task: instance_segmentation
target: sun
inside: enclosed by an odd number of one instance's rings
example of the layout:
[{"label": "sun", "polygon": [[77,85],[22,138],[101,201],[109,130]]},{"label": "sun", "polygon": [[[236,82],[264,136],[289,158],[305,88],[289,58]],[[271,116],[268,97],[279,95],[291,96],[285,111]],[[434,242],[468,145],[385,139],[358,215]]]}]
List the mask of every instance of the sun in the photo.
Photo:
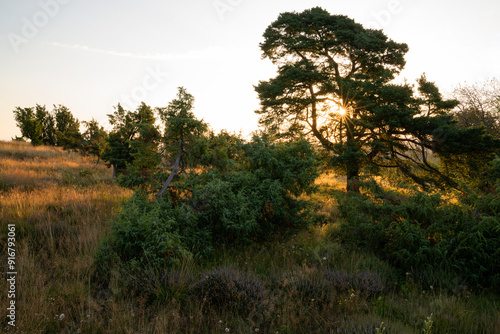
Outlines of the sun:
[{"label": "sun", "polygon": [[345,116],[346,112],[346,111],[347,110],[342,107],[338,106],[338,108],[336,112],[337,113],[342,116]]},{"label": "sun", "polygon": [[328,113],[337,114],[341,115],[339,116],[343,116],[346,114],[346,110],[343,106],[343,100],[337,101],[330,99],[326,99],[326,100],[322,102],[322,108],[324,111],[328,111]]}]

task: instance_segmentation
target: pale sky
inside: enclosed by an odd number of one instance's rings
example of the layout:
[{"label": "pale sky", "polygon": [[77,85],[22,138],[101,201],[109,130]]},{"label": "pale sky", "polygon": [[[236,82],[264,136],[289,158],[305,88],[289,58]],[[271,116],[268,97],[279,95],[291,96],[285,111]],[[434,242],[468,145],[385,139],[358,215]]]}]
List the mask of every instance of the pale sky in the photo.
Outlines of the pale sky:
[{"label": "pale sky", "polygon": [[267,59],[262,61],[259,47],[264,30],[284,11],[298,11],[319,6],[334,14],[346,15],[365,26],[383,29],[389,38],[409,45],[406,68],[402,76],[412,82],[424,72],[445,92],[460,84],[480,82],[493,77],[500,78],[500,2],[496,0],[333,0],[326,1],[292,0],[190,0],[184,1],[162,0],[1,0],[0,8],[0,140],[7,140],[20,134],[13,117],[14,107],[32,107],[38,104],[46,105],[50,111],[54,103],[67,106],[79,120],[97,119],[102,125],[107,125],[107,116],[119,101],[129,110],[135,110],[142,100],[153,107],[165,107],[175,96],[179,85],[195,96],[195,115],[209,123],[216,130],[225,129],[246,134],[257,129],[258,116],[253,113],[260,106],[253,86],[273,76],[276,68]]}]

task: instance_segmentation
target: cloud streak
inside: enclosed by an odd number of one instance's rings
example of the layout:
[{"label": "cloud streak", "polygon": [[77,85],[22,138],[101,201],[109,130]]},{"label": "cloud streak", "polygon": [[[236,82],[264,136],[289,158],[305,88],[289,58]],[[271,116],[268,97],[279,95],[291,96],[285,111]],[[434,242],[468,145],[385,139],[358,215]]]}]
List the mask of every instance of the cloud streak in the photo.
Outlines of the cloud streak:
[{"label": "cloud streak", "polygon": [[236,50],[230,50],[224,47],[210,46],[201,50],[195,50],[184,53],[143,53],[121,52],[90,47],[85,45],[55,42],[49,44],[54,47],[77,50],[111,56],[119,57],[143,59],[158,60],[188,60],[211,59],[222,58],[225,54],[226,57],[229,52]]}]

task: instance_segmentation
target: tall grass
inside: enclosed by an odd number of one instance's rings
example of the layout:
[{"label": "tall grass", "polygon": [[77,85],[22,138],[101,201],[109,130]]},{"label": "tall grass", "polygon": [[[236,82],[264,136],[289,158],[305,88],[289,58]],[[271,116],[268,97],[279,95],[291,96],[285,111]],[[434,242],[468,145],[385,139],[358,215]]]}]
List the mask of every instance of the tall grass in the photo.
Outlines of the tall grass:
[{"label": "tall grass", "polygon": [[[110,171],[103,165],[57,148],[49,147],[36,147],[23,143],[13,143],[0,142],[0,241],[4,250],[8,224],[16,224],[16,265],[18,274],[16,294],[17,316],[16,328],[18,332],[43,332],[76,331],[81,321],[87,322],[100,311],[99,301],[91,299],[89,282],[95,252],[108,227],[108,222],[120,208],[121,202],[131,194],[115,185]],[[2,329],[8,329],[5,313],[7,299],[2,296]],[[2,266],[6,264],[6,251],[1,252]],[[6,291],[6,283],[3,278],[0,284],[1,291]]]},{"label": "tall grass", "polygon": [[220,248],[209,263],[187,258],[176,268],[136,267],[112,273],[108,289],[99,290],[93,280],[95,255],[123,201],[131,196],[130,192],[115,185],[110,170],[94,161],[55,148],[35,147],[26,144],[0,142],[0,264],[5,268],[6,260],[5,244],[8,224],[16,224],[17,306],[16,328],[8,328],[6,313],[7,304],[5,279],[0,280],[0,324],[3,331],[27,333],[500,333],[500,297],[485,292],[473,293],[465,288],[455,293],[441,291],[436,287],[422,287],[411,274],[401,278],[393,267],[372,254],[342,247],[330,237],[340,221],[337,204],[332,195],[345,187],[345,182],[332,176],[323,176],[317,181],[318,191],[309,198],[315,202],[318,225],[290,238],[279,238],[271,242],[227,249]]}]

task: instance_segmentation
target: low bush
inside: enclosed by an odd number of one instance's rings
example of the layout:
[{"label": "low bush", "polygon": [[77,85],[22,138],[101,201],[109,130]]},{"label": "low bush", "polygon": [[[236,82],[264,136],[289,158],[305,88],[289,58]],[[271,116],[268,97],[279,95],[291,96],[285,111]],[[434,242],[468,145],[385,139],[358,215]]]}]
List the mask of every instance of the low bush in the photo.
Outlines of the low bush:
[{"label": "low bush", "polygon": [[[364,194],[343,194],[337,197],[341,214],[344,220],[336,235],[343,243],[356,246],[373,252],[399,269],[401,273],[414,272],[417,277],[425,278],[434,276],[433,272],[448,273],[459,284],[467,283],[470,287],[498,287],[500,267],[500,221],[497,214],[500,200],[496,194],[496,190],[488,193],[471,193],[461,197],[459,203],[446,203],[439,194],[429,194],[416,191],[406,196],[370,189]],[[472,195],[474,200],[470,201]]]},{"label": "low bush", "polygon": [[231,267],[219,267],[201,274],[199,281],[195,284],[191,290],[191,294],[199,299],[200,302],[208,304],[220,310],[224,309],[233,310],[241,314],[250,315],[260,315],[268,305],[266,305],[266,291],[261,281],[253,277],[246,273]]},{"label": "low bush", "polygon": [[183,206],[174,206],[168,199],[161,199],[157,201],[150,201],[143,196],[136,194],[123,206],[123,210],[113,224],[109,235],[100,246],[95,259],[96,280],[106,286],[109,282],[110,272],[114,269],[130,268],[133,272],[135,268],[150,268],[161,269],[175,266],[183,260],[192,258],[194,254],[208,255],[211,251],[210,235],[206,229],[198,225],[198,221],[190,208]]},{"label": "low bush", "polygon": [[379,274],[375,272],[367,270],[360,271],[353,273],[348,273],[342,270],[326,270],[323,275],[324,279],[339,291],[344,292],[351,290],[362,292],[368,296],[378,294],[383,292],[386,290],[387,284],[386,279]]}]

